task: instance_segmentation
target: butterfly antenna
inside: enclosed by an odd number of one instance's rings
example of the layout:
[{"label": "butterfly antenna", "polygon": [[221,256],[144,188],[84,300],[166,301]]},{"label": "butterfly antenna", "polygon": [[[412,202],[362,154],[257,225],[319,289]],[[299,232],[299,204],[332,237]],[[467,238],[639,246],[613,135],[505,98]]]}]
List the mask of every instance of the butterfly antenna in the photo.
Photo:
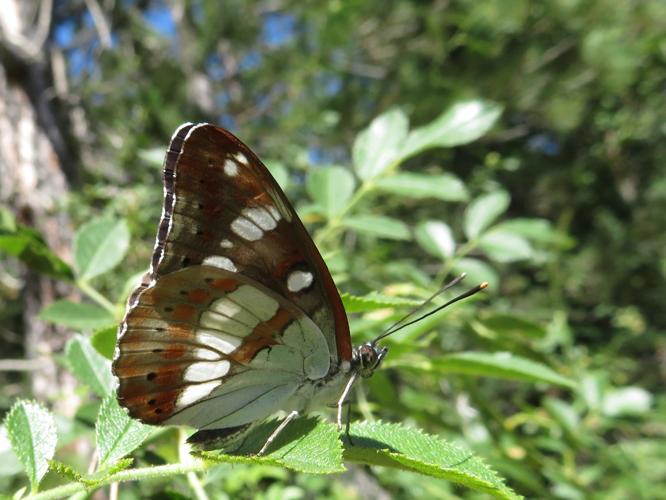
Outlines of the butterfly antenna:
[{"label": "butterfly antenna", "polygon": [[473,295],[487,287],[488,283],[484,282],[459,295],[430,311],[410,321],[405,323],[406,320],[424,308],[443,292],[457,284],[465,278],[466,274],[463,273],[432,295],[427,300],[391,326],[387,330],[372,341],[373,346],[380,340],[408,326],[420,321],[457,302]]},{"label": "butterfly antenna", "polygon": [[412,310],[406,315],[394,323],[389,327],[385,331],[382,336],[389,334],[392,330],[412,316],[422,310],[430,304],[435,298],[448,289],[458,284],[466,277],[466,273],[462,273],[462,274],[455,278],[450,282],[445,285],[434,293],[421,304],[416,307]]}]

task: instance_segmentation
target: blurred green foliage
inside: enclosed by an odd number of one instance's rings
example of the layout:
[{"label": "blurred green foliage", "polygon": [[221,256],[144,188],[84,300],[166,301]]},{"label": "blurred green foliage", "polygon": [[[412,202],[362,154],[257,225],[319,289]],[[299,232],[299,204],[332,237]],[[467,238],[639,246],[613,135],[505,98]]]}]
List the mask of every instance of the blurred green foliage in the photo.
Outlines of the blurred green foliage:
[{"label": "blurred green foliage", "polygon": [[[169,135],[182,121],[210,121],[231,128],[267,162],[310,227],[341,291],[350,293],[352,335],[355,343],[377,335],[406,309],[388,300],[422,300],[456,272],[468,272],[468,280],[491,283],[484,300],[469,300],[390,337],[391,352],[383,368],[355,393],[354,418],[403,423],[472,449],[524,496],[543,498],[662,498],[666,489],[666,335],[666,286],[666,93],[666,4],[661,0],[516,0],[260,2],[194,0],[169,4],[158,1],[101,2],[113,37],[111,47],[104,46],[84,0],[55,2],[52,45],[66,54],[71,98],[64,105],[83,115],[86,134],[72,135],[73,149],[80,159],[79,178],[63,208],[80,228],[72,268],[49,254],[38,236],[2,215],[0,250],[19,258],[31,257],[39,270],[74,282],[90,299],[78,313],[70,302],[47,305],[41,316],[57,322],[59,310],[80,320],[68,326],[85,334],[100,327],[91,345],[109,355],[108,315],[118,318],[129,289],[149,261],[162,198],[159,168]],[[381,467],[353,467],[343,476],[309,476],[266,465],[218,465],[201,479],[211,498],[360,498],[368,496],[459,498],[479,495],[444,481]],[[70,358],[67,365],[90,387],[74,422],[56,418],[59,438],[56,459],[85,472],[88,464],[62,443],[92,436],[104,375],[84,375]],[[138,466],[179,462],[178,435],[165,430],[133,453]],[[0,433],[0,491],[13,491],[27,484]],[[111,222],[118,235],[111,257],[84,250],[87,241],[95,241],[98,221]],[[470,135],[455,113],[472,105],[492,128]],[[124,498],[145,497],[162,491],[165,483],[141,482],[120,486]],[[193,484],[181,476],[167,483],[173,495],[196,496]],[[76,336],[66,351],[98,355]],[[15,302],[3,299],[2,318],[16,314]],[[49,472],[41,488],[61,483],[63,478]],[[2,405],[9,411],[12,397],[2,394]]]}]

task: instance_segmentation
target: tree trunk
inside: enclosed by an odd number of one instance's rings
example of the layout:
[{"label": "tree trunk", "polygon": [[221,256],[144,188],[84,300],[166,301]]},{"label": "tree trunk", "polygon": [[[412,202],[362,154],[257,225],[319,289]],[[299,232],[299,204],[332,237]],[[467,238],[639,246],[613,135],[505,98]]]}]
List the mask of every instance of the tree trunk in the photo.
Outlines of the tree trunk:
[{"label": "tree trunk", "polygon": [[[67,194],[68,184],[63,168],[67,158],[66,148],[57,121],[48,62],[45,57],[44,44],[49,31],[52,4],[50,0],[35,2],[20,0],[4,0],[0,17],[0,203],[11,208],[20,223],[34,227],[42,234],[52,249],[64,259],[69,260],[71,230],[66,216],[58,210],[58,204]],[[36,317],[42,307],[63,294],[65,286],[26,270],[22,276],[22,295],[23,335],[26,358],[43,360],[32,373],[32,387],[34,396],[38,399],[60,402],[59,411],[67,412],[74,386],[73,379],[53,362],[53,353],[61,350],[66,339],[65,332],[43,322]],[[38,19],[33,26],[29,20]]]}]

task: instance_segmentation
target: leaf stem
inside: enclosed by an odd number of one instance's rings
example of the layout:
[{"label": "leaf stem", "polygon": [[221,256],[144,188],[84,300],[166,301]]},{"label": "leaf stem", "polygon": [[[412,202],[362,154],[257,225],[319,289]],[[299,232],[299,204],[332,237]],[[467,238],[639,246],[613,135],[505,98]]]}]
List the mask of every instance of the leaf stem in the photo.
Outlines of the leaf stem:
[{"label": "leaf stem", "polygon": [[[191,471],[186,473],[187,480],[197,500],[210,500],[195,471]],[[181,464],[190,464],[195,462],[195,461],[189,452],[189,446],[186,441],[187,437],[187,433],[183,428],[179,428],[179,456]]]},{"label": "leaf stem", "polygon": [[146,479],[152,479],[167,478],[174,475],[203,472],[210,466],[202,462],[198,463],[182,464],[182,463],[142,468],[123,470],[108,477],[91,487],[79,482],[71,483],[50,489],[39,493],[26,496],[22,500],[53,500],[68,497],[79,492],[86,491],[92,491],[106,485],[116,482],[118,483]]},{"label": "leaf stem", "polygon": [[478,246],[478,238],[475,238],[460,246],[452,257],[444,263],[442,267],[435,278],[435,283],[442,285],[448,274],[449,274],[460,260],[466,256]]},{"label": "leaf stem", "polygon": [[115,316],[117,311],[115,305],[90,285],[87,281],[81,280],[77,280],[76,283],[79,289],[83,292],[90,298],[99,305],[111,313]]},{"label": "leaf stem", "polygon": [[374,183],[367,181],[362,184],[342,210],[334,217],[328,220],[326,224],[318,231],[315,237],[316,242],[319,247],[323,246],[324,241],[331,237],[337,231],[342,227],[342,220],[344,215],[348,212],[368,193],[374,189]]}]

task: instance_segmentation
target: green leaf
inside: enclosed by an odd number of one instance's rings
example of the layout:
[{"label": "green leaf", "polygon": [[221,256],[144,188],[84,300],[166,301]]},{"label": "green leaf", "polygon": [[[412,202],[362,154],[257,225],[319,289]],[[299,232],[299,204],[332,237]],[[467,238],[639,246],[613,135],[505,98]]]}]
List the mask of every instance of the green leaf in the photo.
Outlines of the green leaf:
[{"label": "green leaf", "polygon": [[415,238],[422,248],[432,255],[441,259],[445,260],[453,256],[455,249],[455,241],[451,230],[449,226],[443,222],[434,220],[430,220],[419,223],[415,231]]},{"label": "green leaf", "polygon": [[341,213],[354,192],[355,182],[353,176],[347,169],[335,166],[313,169],[307,179],[307,190],[314,201],[321,207],[328,218],[330,219]]},{"label": "green leaf", "polygon": [[492,230],[482,235],[479,241],[480,248],[494,261],[504,263],[528,259],[533,256],[533,249],[527,240],[521,236],[510,232],[497,230],[493,228]]},{"label": "green leaf", "polygon": [[407,135],[408,129],[408,120],[406,116],[401,110],[394,109],[384,113],[373,120],[370,125],[357,136],[353,148],[353,159],[355,171],[361,180],[369,180],[377,177],[399,159],[403,142]]},{"label": "green leaf", "polygon": [[467,258],[460,259],[454,266],[453,270],[456,274],[467,273],[466,282],[469,283],[476,284],[487,281],[489,285],[488,290],[490,293],[499,290],[500,278],[496,271],[487,263],[479,259]]},{"label": "green leaf", "polygon": [[80,335],[76,335],[68,341],[65,350],[65,354],[69,367],[79,381],[83,384],[89,386],[92,391],[102,398],[106,397],[113,389],[115,384],[111,371],[111,366],[110,362],[95,350],[88,339]]},{"label": "green leaf", "polygon": [[480,100],[471,100],[456,103],[444,112],[436,119],[427,125],[415,129],[410,132],[401,151],[401,159],[405,159],[427,149],[435,147],[451,147],[470,143],[485,134],[494,124],[501,114],[502,109],[498,104]]},{"label": "green leaf", "polygon": [[362,296],[353,296],[347,293],[340,294],[341,296],[346,313],[357,313],[368,312],[382,309],[398,307],[412,307],[420,304],[421,302],[416,300],[399,297],[385,295],[375,292]]},{"label": "green leaf", "polygon": [[163,165],[165,157],[165,152],[163,147],[156,147],[154,148],[150,148],[142,149],[138,150],[137,154],[140,159],[147,164],[156,167],[160,167]]},{"label": "green leaf", "polygon": [[289,171],[287,167],[282,163],[278,161],[266,161],[265,164],[267,168],[273,177],[280,186],[284,192],[289,188]]},{"label": "green leaf", "polygon": [[4,423],[0,427],[0,477],[16,475],[23,471],[23,466],[14,452],[8,436],[7,429]]},{"label": "green leaf", "polygon": [[540,339],[546,336],[546,330],[542,326],[526,317],[522,317],[514,314],[504,313],[497,313],[484,318],[479,322],[487,328],[493,331],[500,336],[504,336],[511,335],[536,339]]},{"label": "green leaf", "polygon": [[78,303],[65,300],[61,300],[52,303],[40,312],[39,317],[46,321],[56,324],[79,330],[95,329],[115,324],[115,320],[112,314],[108,311],[96,305],[84,303]]},{"label": "green leaf", "polygon": [[364,464],[377,465],[405,470],[450,481],[460,485],[490,494],[498,498],[519,498],[489,466],[471,452],[451,443],[398,424],[391,424],[379,422],[364,422],[350,426],[351,444],[347,444],[344,451],[345,460]]},{"label": "green leaf", "polygon": [[74,238],[74,258],[78,276],[81,280],[89,280],[110,270],[122,261],[129,247],[130,235],[127,223],[124,219],[118,220],[113,220],[106,218],[99,218],[84,225],[78,230]]},{"label": "green leaf", "polygon": [[404,223],[399,220],[384,216],[368,215],[360,215],[353,217],[349,217],[343,220],[343,224],[346,228],[354,230],[367,235],[380,237],[388,239],[401,240],[410,240],[410,233],[408,228]]},{"label": "green leaf", "polygon": [[129,417],[126,411],[118,405],[115,394],[110,394],[103,401],[100,408],[96,424],[97,446],[101,469],[113,464],[139,447],[144,440],[154,431],[153,427],[145,425],[140,422]]},{"label": "green leaf", "polygon": [[452,174],[430,175],[411,173],[399,173],[393,176],[377,179],[374,184],[379,190],[399,195],[410,198],[415,198],[419,199],[431,197],[445,201],[466,201],[468,198],[468,193],[462,181]]},{"label": "green leaf", "polygon": [[92,345],[100,355],[101,354],[105,359],[112,360],[116,344],[118,327],[113,326],[112,327],[104,328],[94,331],[91,336],[90,341]]},{"label": "green leaf", "polygon": [[198,456],[207,460],[219,463],[238,463],[275,465],[285,467],[299,472],[319,474],[327,474],[345,471],[342,462],[342,447],[335,425],[313,417],[298,418],[292,422],[280,433],[264,455],[256,456],[256,454],[279,424],[277,420],[272,421],[261,424],[248,435],[244,440],[241,448],[235,451],[233,455],[220,452],[196,452]]},{"label": "green leaf", "polygon": [[466,208],[464,219],[464,231],[468,238],[472,239],[477,237],[497,219],[509,207],[510,199],[509,194],[504,191],[495,191],[495,192],[484,195],[476,199]]},{"label": "green leaf", "polygon": [[542,405],[568,435],[579,442],[587,438],[584,434],[584,429],[580,425],[580,416],[572,405],[564,401],[554,398],[548,397],[543,400]]},{"label": "green leaf", "polygon": [[557,230],[552,226],[551,222],[545,219],[531,218],[516,218],[510,220],[504,221],[495,226],[493,230],[512,232],[536,243],[547,244],[553,244],[565,248],[569,247],[574,244],[571,238]]},{"label": "green leaf", "polygon": [[653,395],[641,387],[623,387],[604,394],[601,405],[602,413],[607,416],[614,417],[632,415],[640,415],[649,411],[653,400]]},{"label": "green leaf", "polygon": [[505,379],[545,383],[572,388],[576,387],[573,381],[559,374],[547,366],[543,364],[505,352],[488,353],[469,351],[439,357],[430,360],[432,368],[441,373],[455,373],[480,376],[487,376]]},{"label": "green leaf", "polygon": [[53,253],[41,235],[34,229],[16,223],[13,214],[0,206],[0,251],[17,258],[31,269],[39,273],[58,279],[69,281],[73,280],[74,274],[70,266]]},{"label": "green leaf", "polygon": [[28,476],[33,493],[37,490],[39,483],[48,470],[48,462],[54,456],[57,439],[55,423],[52,414],[36,402],[21,400],[13,405],[5,420],[6,429],[14,451],[22,464]]}]

